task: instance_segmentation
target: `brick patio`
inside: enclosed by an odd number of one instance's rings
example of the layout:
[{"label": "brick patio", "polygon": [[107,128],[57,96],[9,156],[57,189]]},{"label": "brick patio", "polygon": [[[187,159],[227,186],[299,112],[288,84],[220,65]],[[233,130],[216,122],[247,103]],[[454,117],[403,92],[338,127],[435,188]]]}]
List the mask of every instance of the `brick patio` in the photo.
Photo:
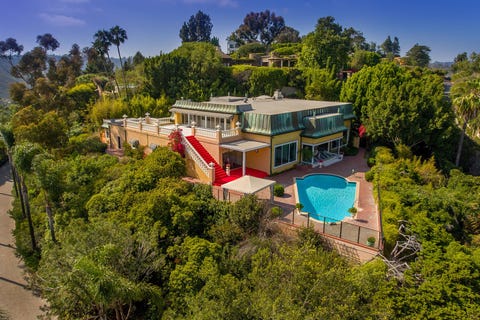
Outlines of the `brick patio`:
[{"label": "brick patio", "polygon": [[[283,197],[274,197],[274,204],[283,208],[285,215],[279,220],[284,224],[288,224],[282,228],[288,228],[292,231],[308,224],[320,232],[327,231],[327,241],[341,253],[350,257],[353,261],[362,263],[370,260],[377,255],[379,246],[380,220],[378,209],[373,196],[373,184],[365,180],[365,174],[369,169],[365,157],[365,150],[361,148],[359,152],[356,156],[344,157],[342,161],[327,167],[319,168],[312,168],[308,165],[300,165],[294,169],[268,178],[276,181],[285,187],[285,193]],[[294,190],[294,178],[313,173],[326,173],[339,175],[356,182],[359,189],[358,198],[357,213],[355,219],[349,217],[344,219],[341,227],[340,224],[324,224],[312,219],[307,223],[307,217],[299,214],[294,211],[295,205],[298,201],[295,197]],[[376,239],[375,248],[366,246],[366,239],[373,235]],[[342,233],[342,239],[338,236]],[[338,229],[343,227],[343,231]]]}]

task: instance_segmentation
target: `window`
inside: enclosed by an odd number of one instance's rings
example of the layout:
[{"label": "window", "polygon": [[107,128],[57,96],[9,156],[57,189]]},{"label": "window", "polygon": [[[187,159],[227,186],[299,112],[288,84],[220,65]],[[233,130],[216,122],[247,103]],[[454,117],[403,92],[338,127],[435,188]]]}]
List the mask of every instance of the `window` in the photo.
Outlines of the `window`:
[{"label": "window", "polygon": [[274,167],[276,167],[295,162],[297,161],[297,141],[293,141],[295,142],[290,142],[285,144],[279,145],[275,147],[275,152]]}]

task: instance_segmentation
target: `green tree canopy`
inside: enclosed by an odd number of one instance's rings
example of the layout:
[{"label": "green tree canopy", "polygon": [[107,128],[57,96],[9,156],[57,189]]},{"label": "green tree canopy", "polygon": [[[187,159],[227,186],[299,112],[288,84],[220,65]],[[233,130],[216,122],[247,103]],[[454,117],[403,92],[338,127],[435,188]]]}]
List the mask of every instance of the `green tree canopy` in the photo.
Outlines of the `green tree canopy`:
[{"label": "green tree canopy", "polygon": [[191,16],[188,22],[184,22],[180,31],[179,35],[183,43],[184,42],[209,42],[211,39],[211,32],[213,25],[209,15],[204,13],[200,9],[196,14]]},{"label": "green tree canopy", "polygon": [[424,45],[420,45],[417,43],[408,51],[406,55],[407,61],[408,64],[414,66],[427,67],[430,62],[430,56],[429,54],[431,50],[430,48]]},{"label": "green tree canopy", "polygon": [[303,44],[301,53],[299,57],[299,66],[311,68],[329,68],[334,66],[336,70],[339,70],[346,66],[351,48],[350,32],[345,32],[341,25],[338,24],[333,17],[329,16],[318,20],[315,30],[307,35],[303,40],[302,43]]},{"label": "green tree canopy", "polygon": [[243,22],[236,31],[235,30],[229,38],[241,44],[256,42],[259,42],[265,45],[270,45],[285,27],[284,17],[278,16],[273,12],[268,11],[270,10],[266,10],[261,12],[249,12],[244,18]]},{"label": "green tree canopy", "polygon": [[367,67],[356,73],[346,82],[342,88],[340,99],[344,101],[349,101],[353,103],[356,115],[364,124],[370,137],[391,144],[401,143],[411,146],[422,141],[433,148],[442,137],[446,129],[451,123],[452,113],[448,102],[444,95],[443,79],[439,76],[428,71],[415,70],[411,71],[391,63],[382,63],[372,67]]}]

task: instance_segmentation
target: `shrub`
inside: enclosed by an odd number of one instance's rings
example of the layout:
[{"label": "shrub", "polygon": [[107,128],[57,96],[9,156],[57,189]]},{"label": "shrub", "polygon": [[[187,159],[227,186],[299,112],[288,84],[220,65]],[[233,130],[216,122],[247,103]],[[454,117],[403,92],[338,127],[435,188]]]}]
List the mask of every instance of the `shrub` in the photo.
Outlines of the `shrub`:
[{"label": "shrub", "polygon": [[104,153],[107,148],[106,144],[100,141],[100,139],[97,135],[81,134],[70,138],[67,149],[69,153],[87,154],[90,153]]},{"label": "shrub", "polygon": [[278,197],[282,197],[284,194],[284,186],[278,183],[277,182],[274,186],[274,195]]},{"label": "shrub", "polygon": [[278,218],[282,216],[283,212],[282,208],[281,208],[277,206],[271,208],[271,218],[275,219]]},{"label": "shrub", "polygon": [[371,170],[365,173],[365,177],[366,181],[371,182],[373,181],[374,177],[374,172],[375,171]]}]

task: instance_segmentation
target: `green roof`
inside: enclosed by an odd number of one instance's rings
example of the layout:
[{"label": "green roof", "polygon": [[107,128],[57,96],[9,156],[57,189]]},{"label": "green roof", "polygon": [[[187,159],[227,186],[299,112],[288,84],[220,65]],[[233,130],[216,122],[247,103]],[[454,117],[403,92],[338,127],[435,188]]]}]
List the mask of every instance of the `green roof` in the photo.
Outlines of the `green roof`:
[{"label": "green roof", "polygon": [[[309,126],[306,127],[305,119],[312,117],[322,116],[326,116],[335,118],[335,125],[332,127],[328,126],[328,130],[323,127],[329,125],[329,121],[325,122],[320,121],[316,127],[316,133],[311,132],[311,128],[304,136],[321,136],[347,130],[342,121],[354,118],[351,104],[344,104],[342,105],[326,107],[282,113],[278,113],[274,114],[270,113],[259,113],[259,110],[250,111],[242,114],[242,129],[244,132],[255,133],[266,135],[277,135],[295,131],[304,130]],[[332,133],[327,132],[334,130]]]},{"label": "green roof", "polygon": [[[245,132],[266,135],[277,135],[295,131],[302,131],[308,129],[302,133],[305,136],[317,137],[347,130],[343,123],[344,120],[354,119],[353,108],[350,103],[293,99],[280,99],[276,100],[269,97],[260,97],[247,99],[240,97],[232,97],[231,96],[214,98],[208,102],[195,102],[188,100],[177,100],[173,106],[173,109],[177,108],[206,113],[241,114],[242,130]],[[315,130],[308,125],[309,121],[304,120],[312,117],[318,117],[318,123],[314,126]],[[332,120],[321,120],[323,115],[327,115]]]},{"label": "green roof", "polygon": [[196,102],[189,100],[177,100],[173,106],[175,108],[179,108],[183,109],[200,111],[220,113],[233,114],[239,114],[243,112],[251,109],[251,105],[247,103],[241,104],[230,104],[203,102]]},{"label": "green roof", "polygon": [[348,130],[344,125],[344,119],[342,114],[336,113],[338,114],[332,114],[317,116],[308,117],[304,118],[305,129],[301,136],[313,138],[317,138],[322,137],[341,132]]}]

